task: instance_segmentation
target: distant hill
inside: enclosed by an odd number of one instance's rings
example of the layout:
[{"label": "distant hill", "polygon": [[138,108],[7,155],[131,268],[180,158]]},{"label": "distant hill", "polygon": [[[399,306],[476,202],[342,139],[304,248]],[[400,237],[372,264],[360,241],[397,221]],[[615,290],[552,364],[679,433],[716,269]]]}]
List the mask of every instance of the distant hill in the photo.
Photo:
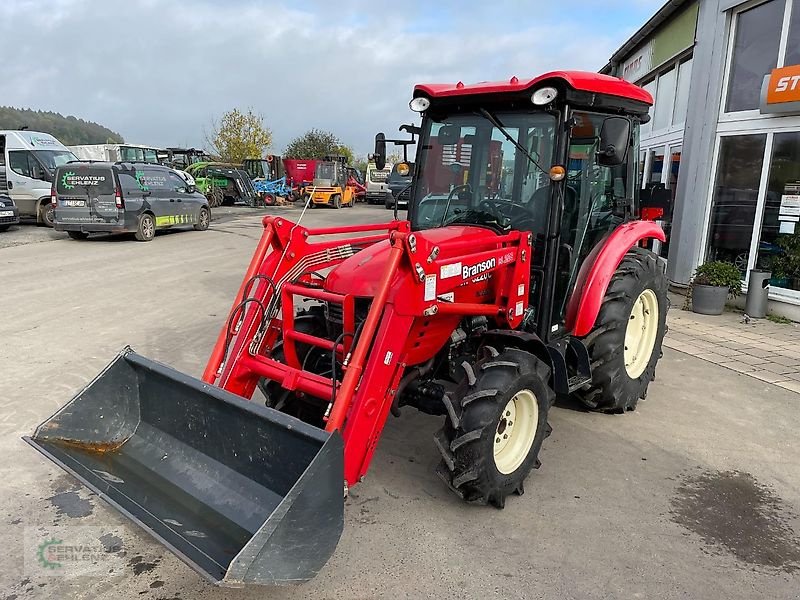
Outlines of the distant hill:
[{"label": "distant hill", "polygon": [[73,116],[64,116],[58,113],[47,111],[37,111],[4,106],[0,106],[0,129],[19,129],[26,125],[28,130],[42,132],[51,134],[65,145],[120,143],[124,141],[121,135],[96,123],[77,118]]}]

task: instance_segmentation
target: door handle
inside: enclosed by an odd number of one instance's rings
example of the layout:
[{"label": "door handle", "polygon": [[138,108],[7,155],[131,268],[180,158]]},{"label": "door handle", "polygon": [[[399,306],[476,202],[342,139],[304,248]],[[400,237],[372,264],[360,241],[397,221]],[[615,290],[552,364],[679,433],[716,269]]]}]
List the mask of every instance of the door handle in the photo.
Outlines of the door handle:
[{"label": "door handle", "polygon": [[13,189],[13,182],[9,180],[7,182],[7,189]]},{"label": "door handle", "polygon": [[170,199],[170,202],[175,202],[175,199]]},{"label": "door handle", "polygon": [[182,202],[182,199],[177,199],[177,202]]}]

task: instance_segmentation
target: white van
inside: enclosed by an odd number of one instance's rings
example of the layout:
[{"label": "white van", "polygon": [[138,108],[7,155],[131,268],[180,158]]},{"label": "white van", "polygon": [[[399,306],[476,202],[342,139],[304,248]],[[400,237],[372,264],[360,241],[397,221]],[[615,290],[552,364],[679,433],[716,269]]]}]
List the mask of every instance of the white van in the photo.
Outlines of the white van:
[{"label": "white van", "polygon": [[19,210],[20,216],[35,217],[38,222],[53,227],[53,208],[51,204],[51,185],[56,168],[76,158],[74,154],[50,134],[24,130],[0,130],[0,194],[5,193],[13,199]]},{"label": "white van", "polygon": [[388,185],[389,174],[391,174],[393,165],[387,162],[383,170],[378,170],[374,162],[370,161],[367,166],[366,175],[366,200],[369,204],[386,202],[387,194],[391,195]]},{"label": "white van", "polygon": [[136,144],[95,144],[91,145],[82,145],[68,146],[67,148],[81,160],[87,160],[117,162],[141,162],[153,164],[160,164],[158,155],[162,150],[154,147]]}]

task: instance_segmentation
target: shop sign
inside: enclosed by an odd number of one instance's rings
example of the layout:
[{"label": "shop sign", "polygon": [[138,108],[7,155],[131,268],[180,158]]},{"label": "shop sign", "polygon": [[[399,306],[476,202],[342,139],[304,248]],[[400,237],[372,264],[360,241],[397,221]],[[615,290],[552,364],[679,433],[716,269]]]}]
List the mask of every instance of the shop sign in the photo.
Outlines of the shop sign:
[{"label": "shop sign", "polygon": [[789,114],[800,113],[800,65],[795,65],[775,69],[763,79],[760,112],[764,114]]},{"label": "shop sign", "polygon": [[652,40],[638,49],[636,53],[631,56],[623,62],[621,77],[625,80],[631,82],[635,82],[645,75],[651,70],[652,62],[653,41]]}]

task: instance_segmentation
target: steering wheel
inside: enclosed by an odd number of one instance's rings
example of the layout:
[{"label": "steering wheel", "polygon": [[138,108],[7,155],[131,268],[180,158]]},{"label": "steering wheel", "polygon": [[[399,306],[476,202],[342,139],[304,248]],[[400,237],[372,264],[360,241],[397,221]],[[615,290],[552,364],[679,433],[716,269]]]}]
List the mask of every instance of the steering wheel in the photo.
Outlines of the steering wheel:
[{"label": "steering wheel", "polygon": [[449,207],[452,199],[456,193],[460,190],[468,191],[471,195],[472,191],[471,185],[468,183],[462,185],[454,186],[452,190],[448,194],[445,204],[445,212],[443,216],[444,220],[447,216],[447,212],[449,212]]}]

